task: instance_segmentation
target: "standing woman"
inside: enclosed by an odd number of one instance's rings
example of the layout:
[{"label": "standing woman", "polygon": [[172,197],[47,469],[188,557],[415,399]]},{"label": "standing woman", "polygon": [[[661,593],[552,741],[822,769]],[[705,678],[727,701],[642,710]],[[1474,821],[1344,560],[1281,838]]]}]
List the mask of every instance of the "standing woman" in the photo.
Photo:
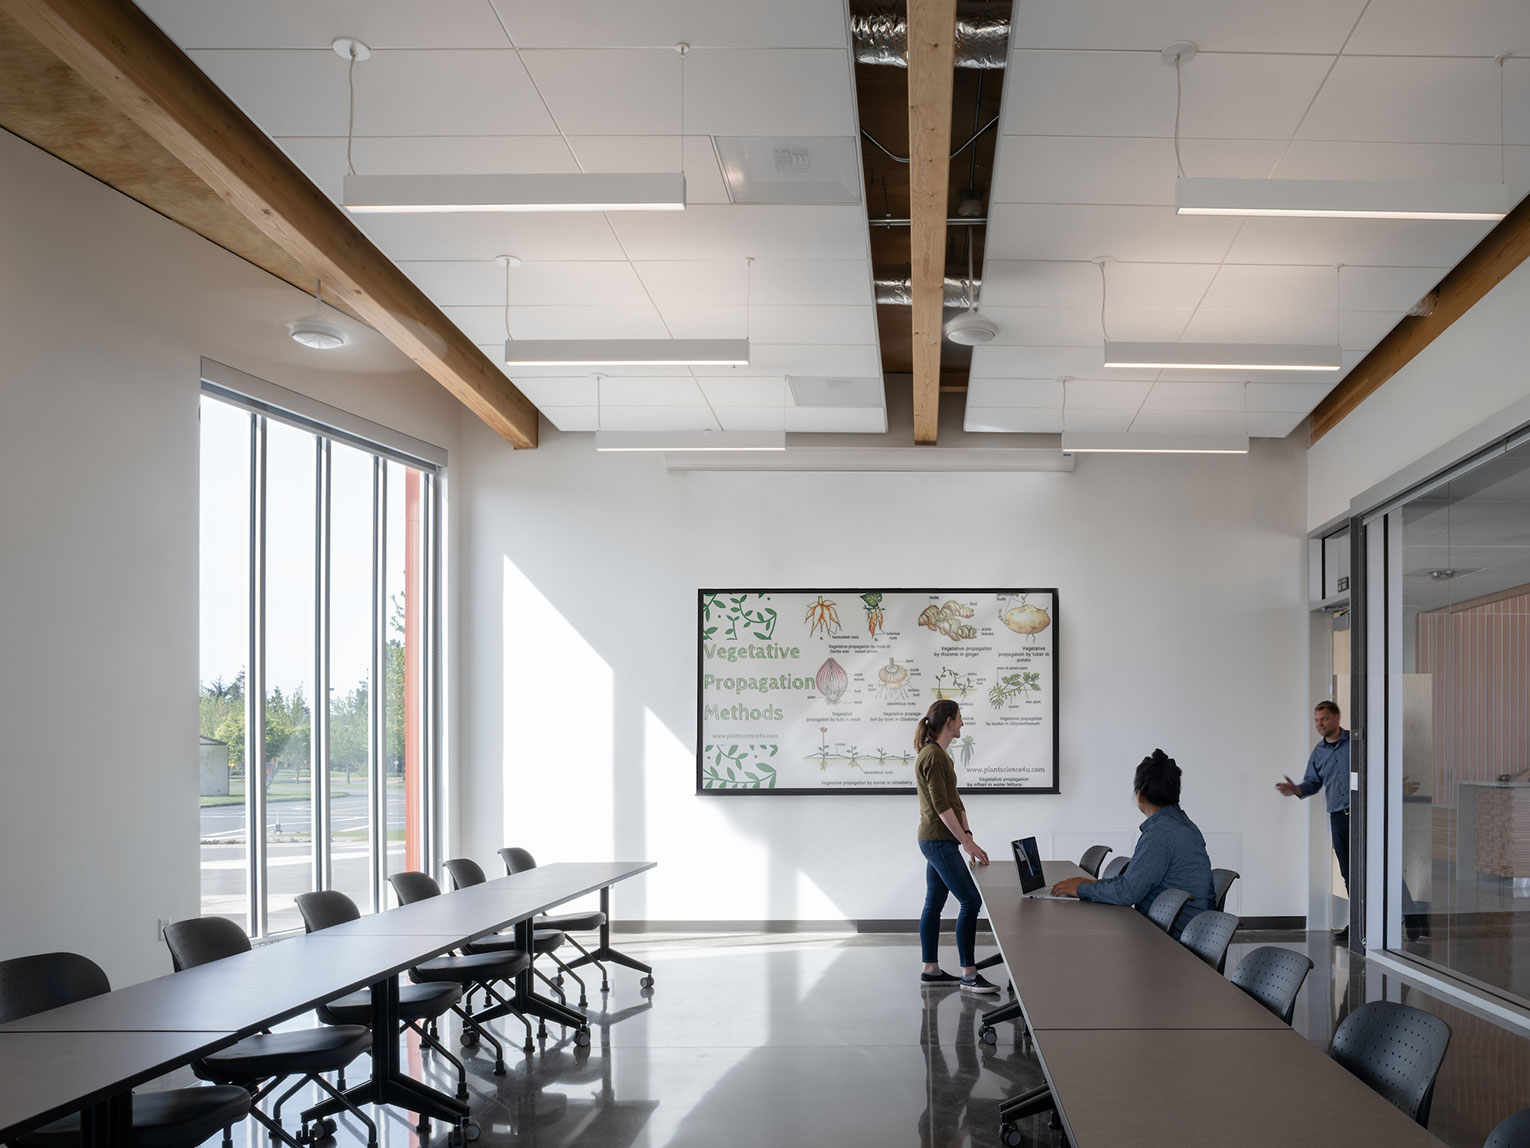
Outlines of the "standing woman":
[{"label": "standing woman", "polygon": [[[963,726],[959,705],[951,699],[936,700],[917,724],[913,742],[918,752],[914,770],[920,809],[919,846],[927,862],[927,892],[919,927],[923,962],[922,985],[958,983],[965,992],[996,994],[998,988],[977,972],[974,951],[981,897],[961,852],[965,849],[975,865],[987,865],[989,855],[973,840],[957,787],[954,763],[946,751]],[[941,914],[949,893],[954,893],[961,905],[956,927],[957,949],[963,975],[959,978],[940,969],[937,956]]]}]

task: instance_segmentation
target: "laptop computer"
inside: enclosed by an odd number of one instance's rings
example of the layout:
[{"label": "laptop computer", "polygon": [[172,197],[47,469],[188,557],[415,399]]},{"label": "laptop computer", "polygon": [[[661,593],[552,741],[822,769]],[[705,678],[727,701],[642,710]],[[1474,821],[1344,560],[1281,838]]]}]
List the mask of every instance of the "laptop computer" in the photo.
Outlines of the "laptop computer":
[{"label": "laptop computer", "polygon": [[1050,893],[1050,887],[1046,882],[1035,837],[1012,840],[1012,848],[1023,896],[1034,899],[1051,899],[1072,900],[1072,897],[1057,897]]}]

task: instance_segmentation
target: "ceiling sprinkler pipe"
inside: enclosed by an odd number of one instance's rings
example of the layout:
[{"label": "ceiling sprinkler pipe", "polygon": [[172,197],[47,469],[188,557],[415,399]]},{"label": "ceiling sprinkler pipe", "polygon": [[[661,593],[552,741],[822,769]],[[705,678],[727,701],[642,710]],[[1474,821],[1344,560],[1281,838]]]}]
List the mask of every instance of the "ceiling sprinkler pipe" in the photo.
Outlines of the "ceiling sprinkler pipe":
[{"label": "ceiling sprinkler pipe", "polygon": [[[955,28],[955,66],[960,68],[994,70],[1006,68],[1012,4],[1009,0],[959,0]],[[869,3],[854,3],[851,15],[851,29],[856,63],[907,67],[907,24],[905,4],[876,0]]]}]

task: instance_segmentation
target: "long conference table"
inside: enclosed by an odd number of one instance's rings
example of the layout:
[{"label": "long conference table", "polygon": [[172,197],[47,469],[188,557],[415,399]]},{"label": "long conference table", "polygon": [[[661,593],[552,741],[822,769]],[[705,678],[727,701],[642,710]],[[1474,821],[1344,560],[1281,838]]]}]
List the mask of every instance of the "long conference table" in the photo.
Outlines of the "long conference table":
[{"label": "long conference table", "polygon": [[[514,925],[528,950],[535,915],[653,868],[654,862],[554,863],[400,907],[0,1025],[0,1143],[76,1111],[82,1112],[84,1139],[89,1148],[126,1148],[130,1140],[130,1089],[347,993],[370,986],[373,1009],[372,1077],[358,1098],[363,1102],[392,1105],[462,1127],[469,1112],[464,1102],[406,1075],[400,1064],[397,1020],[399,973],[468,942]],[[530,970],[517,977],[515,1004],[526,1012],[588,1031],[585,1015],[533,992]]]},{"label": "long conference table", "polygon": [[[1134,909],[1076,901],[1023,898],[1014,864],[998,860],[974,873],[1069,1143],[1078,1148],[1181,1148],[1185,1143],[1236,1144],[1243,1148],[1272,1148],[1374,1145],[1390,1148],[1439,1147],[1438,1140]],[[1086,873],[1068,861],[1044,861],[1047,884]]]}]

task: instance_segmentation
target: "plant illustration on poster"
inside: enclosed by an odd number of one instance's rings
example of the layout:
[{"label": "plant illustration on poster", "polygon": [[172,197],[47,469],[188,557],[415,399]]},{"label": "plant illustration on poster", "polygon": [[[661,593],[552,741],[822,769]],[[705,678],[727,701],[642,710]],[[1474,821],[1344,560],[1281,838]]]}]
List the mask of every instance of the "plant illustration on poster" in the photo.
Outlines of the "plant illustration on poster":
[{"label": "plant illustration on poster", "polygon": [[963,706],[964,731],[950,748],[963,791],[1058,793],[1057,590],[1050,588],[964,590],[812,589],[699,590],[697,791],[718,794],[913,793],[913,727],[932,701],[947,697]]}]

